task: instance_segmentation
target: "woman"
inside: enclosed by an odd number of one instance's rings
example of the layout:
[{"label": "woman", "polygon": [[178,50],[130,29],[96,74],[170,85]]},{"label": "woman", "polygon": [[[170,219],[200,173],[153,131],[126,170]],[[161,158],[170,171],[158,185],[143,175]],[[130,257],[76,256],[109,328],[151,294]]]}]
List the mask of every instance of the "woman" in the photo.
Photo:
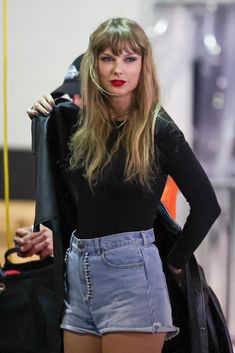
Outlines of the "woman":
[{"label": "woman", "polygon": [[[157,248],[152,244],[154,240],[153,223],[159,201],[168,175],[171,175],[190,204],[190,211],[179,239],[167,257],[169,267],[175,276],[182,275],[182,268],[204,237],[220,212],[214,191],[205,173],[184,138],[183,134],[160,105],[159,90],[150,43],[142,28],[134,21],[124,18],[109,19],[99,26],[91,35],[89,45],[82,62],[81,73],[83,108],[81,112],[81,120],[77,130],[70,142],[71,150],[71,170],[79,195],[77,227],[72,236],[67,260],[68,288],[69,292],[65,302],[65,313],[61,326],[64,330],[65,353],[161,353],[164,341],[174,336],[180,331],[172,323],[171,311],[165,278]],[[54,102],[50,95],[46,95],[27,112],[31,118],[41,113],[47,115],[53,110]]]}]

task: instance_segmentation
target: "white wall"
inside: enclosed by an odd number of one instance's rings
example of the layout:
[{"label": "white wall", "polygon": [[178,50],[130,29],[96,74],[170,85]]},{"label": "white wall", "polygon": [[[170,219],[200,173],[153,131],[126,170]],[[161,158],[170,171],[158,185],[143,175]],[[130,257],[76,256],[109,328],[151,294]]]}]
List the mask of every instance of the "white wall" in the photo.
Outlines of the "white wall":
[{"label": "white wall", "polygon": [[[44,93],[51,91],[62,83],[65,72],[70,63],[81,53],[86,49],[90,33],[102,22],[110,17],[130,17],[143,25],[146,20],[146,15],[149,10],[150,4],[148,0],[121,0],[117,1],[113,0],[69,0],[65,1],[61,0],[23,0],[19,1],[13,0],[8,0],[8,121],[8,139],[10,147],[19,148],[30,148],[30,122],[26,115],[25,110],[38,98]],[[3,143],[2,129],[3,115],[3,90],[2,86],[3,68],[3,43],[1,34],[0,44],[0,147]],[[2,11],[0,17],[0,25],[2,29]]]},{"label": "white wall", "polygon": [[[160,11],[154,7],[154,0],[99,0],[66,0],[23,0],[19,1],[8,0],[8,140],[10,148],[30,148],[31,139],[30,122],[25,112],[27,107],[31,106],[44,93],[50,92],[61,84],[67,68],[76,57],[86,50],[90,33],[102,22],[108,18],[122,16],[129,17],[140,23],[146,30],[153,25],[158,17],[162,15]],[[168,35],[160,40],[156,38],[152,38],[162,90],[162,96],[165,107],[183,130],[190,141],[191,137],[191,110],[190,89],[191,81],[190,73],[175,70],[174,62],[173,51],[181,52],[180,48],[184,40],[184,33],[179,33],[175,36],[175,31],[170,31]],[[2,85],[3,67],[3,45],[2,36],[0,36],[0,147],[3,143],[2,124],[3,118],[3,89]],[[176,80],[176,89],[172,89],[172,77],[168,77],[170,72],[175,76],[177,71],[181,78]],[[181,85],[184,92],[188,92],[188,97],[182,101]],[[0,12],[0,25],[2,29],[3,18]],[[183,18],[187,19],[187,13],[182,13]],[[165,42],[164,50],[161,49]],[[184,65],[186,71],[188,66]]]}]

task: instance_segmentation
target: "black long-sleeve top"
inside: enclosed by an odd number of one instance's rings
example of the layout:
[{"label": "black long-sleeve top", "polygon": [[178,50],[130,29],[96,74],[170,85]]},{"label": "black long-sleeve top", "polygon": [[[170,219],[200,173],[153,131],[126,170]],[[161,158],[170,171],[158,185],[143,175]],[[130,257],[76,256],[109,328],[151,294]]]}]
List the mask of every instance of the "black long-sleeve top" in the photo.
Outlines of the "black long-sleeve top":
[{"label": "black long-sleeve top", "polygon": [[[189,204],[190,211],[178,240],[168,256],[168,262],[177,268],[182,268],[203,239],[220,213],[220,208],[217,201],[215,193],[205,172],[193,153],[182,132],[173,121],[162,107],[156,122],[156,132],[155,136],[157,165],[155,176],[152,185],[152,192],[148,191],[138,183],[124,182],[124,174],[125,154],[123,150],[115,157],[111,165],[104,169],[102,181],[97,184],[92,192],[87,181],[83,176],[82,170],[78,170],[73,177],[79,194],[77,225],[78,237],[83,238],[95,238],[121,232],[139,230],[145,230],[153,227],[156,212],[168,175],[172,177]],[[113,129],[111,142],[117,137],[119,130],[118,125]]]}]

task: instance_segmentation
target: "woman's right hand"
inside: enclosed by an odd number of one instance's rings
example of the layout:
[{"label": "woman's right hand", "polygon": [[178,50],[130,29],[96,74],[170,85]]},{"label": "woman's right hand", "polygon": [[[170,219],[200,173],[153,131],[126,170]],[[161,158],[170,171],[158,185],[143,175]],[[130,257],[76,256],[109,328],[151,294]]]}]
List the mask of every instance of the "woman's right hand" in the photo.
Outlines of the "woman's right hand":
[{"label": "woman's right hand", "polygon": [[52,111],[54,106],[55,106],[55,102],[53,98],[50,94],[44,94],[43,97],[36,102],[34,103],[32,107],[26,110],[27,113],[30,118],[31,119],[40,115],[48,116],[51,112]]},{"label": "woman's right hand", "polygon": [[15,246],[20,248],[20,252],[17,256],[24,257],[30,257],[34,255],[39,255],[41,259],[43,259],[48,256],[53,256],[53,238],[52,231],[48,228],[44,226],[40,226],[40,231],[36,232],[32,231],[31,227],[25,226],[27,227],[18,228],[15,233],[14,240]]}]

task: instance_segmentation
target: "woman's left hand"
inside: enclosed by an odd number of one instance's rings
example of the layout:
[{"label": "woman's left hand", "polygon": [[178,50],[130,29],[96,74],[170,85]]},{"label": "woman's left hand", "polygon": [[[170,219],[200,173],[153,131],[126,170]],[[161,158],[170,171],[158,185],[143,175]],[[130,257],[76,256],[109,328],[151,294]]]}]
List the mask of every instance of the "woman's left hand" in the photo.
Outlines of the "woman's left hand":
[{"label": "woman's left hand", "polygon": [[185,289],[185,271],[182,269],[175,268],[175,267],[168,263],[167,265],[170,272],[174,281],[177,283],[178,287],[184,291]]},{"label": "woman's left hand", "polygon": [[32,107],[26,110],[27,113],[30,118],[31,119],[36,117],[41,114],[41,115],[48,116],[51,112],[52,111],[54,106],[55,106],[55,102],[53,98],[50,94],[44,94],[43,97],[36,102],[34,103]]}]

